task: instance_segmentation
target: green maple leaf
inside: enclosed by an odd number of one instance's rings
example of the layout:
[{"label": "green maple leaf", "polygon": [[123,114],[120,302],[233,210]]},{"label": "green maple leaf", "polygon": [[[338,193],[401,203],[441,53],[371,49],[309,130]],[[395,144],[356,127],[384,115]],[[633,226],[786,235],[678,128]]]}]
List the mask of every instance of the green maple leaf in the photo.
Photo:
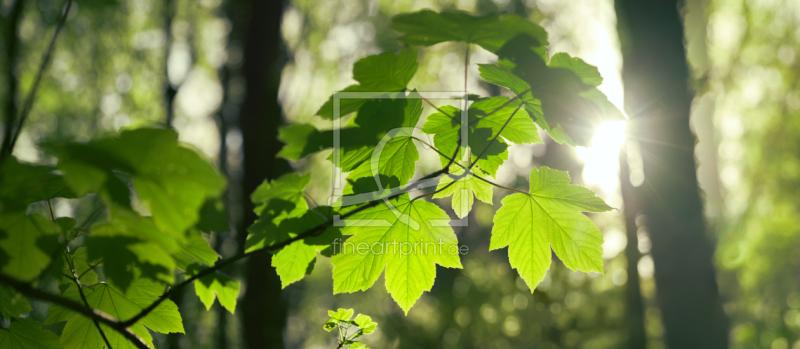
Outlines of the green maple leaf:
[{"label": "green maple leaf", "polygon": [[[396,92],[405,90],[409,82],[418,68],[417,58],[418,54],[416,50],[410,48],[406,48],[397,53],[387,52],[362,58],[354,64],[353,77],[359,84],[346,87],[342,92]],[[340,99],[340,114],[336,117],[341,117],[358,110],[370,99]],[[334,119],[334,101],[333,96],[315,113],[323,118]]]},{"label": "green maple leaf", "polygon": [[572,270],[603,273],[602,247],[603,239],[601,232],[590,219],[580,212],[603,212],[611,209],[603,200],[595,196],[593,192],[585,187],[569,184],[570,180],[569,175],[565,172],[542,167],[531,172],[530,185],[530,194],[512,194],[502,200],[502,206],[495,215],[490,246],[491,251],[509,246],[508,256],[511,266],[517,269],[532,291],[544,277],[551,263],[551,248],[565,265]]},{"label": "green maple leaf", "polygon": [[57,335],[50,331],[43,329],[41,324],[31,318],[24,318],[12,321],[8,329],[0,328],[0,347],[10,349],[53,349],[62,348]]},{"label": "green maple leaf", "polygon": [[23,280],[31,280],[36,278],[40,273],[42,269],[49,265],[55,251],[59,248],[58,237],[61,231],[59,226],[43,216],[34,214],[26,215],[24,210],[0,214],[0,250],[5,251],[7,261],[0,260],[0,270],[10,276]]},{"label": "green maple leaf", "polygon": [[424,291],[429,291],[433,285],[436,272],[436,264],[451,268],[461,268],[456,236],[450,226],[442,223],[450,219],[444,211],[432,203],[420,200],[411,201],[407,193],[387,203],[366,209],[348,218],[353,221],[352,225],[348,224],[341,232],[345,235],[352,235],[345,243],[341,244],[341,251],[332,258],[334,286],[334,294],[354,292],[369,289],[384,270],[387,290],[402,309],[407,313]]},{"label": "green maple leaf", "polygon": [[[195,292],[208,311],[213,304],[215,299],[219,300],[220,304],[232,314],[234,315],[240,288],[240,283],[220,273],[212,273],[199,278],[194,282]],[[189,275],[193,275],[204,268],[196,264],[189,267],[187,271]]]},{"label": "green maple leaf", "polygon": [[[455,184],[449,185],[455,180],[450,176],[443,176],[437,187],[437,192],[432,198],[443,198],[453,195],[451,205],[454,211],[459,218],[463,218],[471,211],[474,201],[473,195],[479,200],[488,204],[492,204],[492,185],[477,178],[476,179],[471,173],[457,180]],[[457,176],[463,175],[467,170],[456,166],[451,166],[450,174]],[[490,177],[477,167],[473,167],[471,171],[483,178]]]},{"label": "green maple leaf", "polygon": [[447,41],[460,41],[477,44],[494,53],[499,49],[510,39],[520,34],[525,34],[536,38],[542,47],[547,45],[547,34],[543,28],[517,15],[491,15],[479,17],[456,11],[437,13],[429,9],[417,12],[395,16],[392,21],[392,29],[404,34],[398,39],[402,42],[412,45],[428,46]]},{"label": "green maple leaf", "polygon": [[[97,309],[119,320],[124,321],[130,319],[160,297],[165,291],[164,285],[147,279],[138,278],[124,291],[109,283],[102,283],[83,289],[90,307]],[[67,349],[91,347],[100,349],[106,345],[91,319],[70,310],[54,304],[49,309],[45,324],[49,324],[66,321],[60,340],[61,344]],[[162,333],[184,333],[181,317],[177,307],[171,300],[165,300],[153,311],[129,328],[134,334],[140,338],[148,345],[152,347],[152,338],[147,329]],[[136,347],[116,331],[105,325],[100,325],[113,348],[134,348]],[[75,286],[71,285],[62,294],[66,297],[82,303],[80,296]]]}]

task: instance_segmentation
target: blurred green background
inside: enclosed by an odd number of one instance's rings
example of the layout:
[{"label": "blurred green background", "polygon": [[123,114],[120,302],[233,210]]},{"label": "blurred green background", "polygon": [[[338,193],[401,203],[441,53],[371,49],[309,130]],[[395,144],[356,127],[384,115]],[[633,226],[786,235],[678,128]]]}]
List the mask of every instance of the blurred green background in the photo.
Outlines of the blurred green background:
[{"label": "blurred green background", "polygon": [[[622,110],[624,98],[622,73],[625,33],[619,31],[614,0],[325,0],[245,1],[221,0],[83,0],[73,6],[33,110],[14,153],[23,161],[53,161],[36,147],[40,141],[60,139],[87,139],[127,127],[167,123],[179,131],[181,140],[192,145],[217,164],[231,183],[227,194],[232,230],[210,237],[223,256],[235,255],[242,235],[235,232],[247,222],[244,144],[248,127],[243,113],[256,113],[270,123],[301,121],[331,127],[313,114],[331,93],[352,83],[351,65],[362,56],[399,48],[389,26],[392,15],[422,9],[461,10],[477,14],[516,13],[544,26],[550,34],[550,53],[567,52],[597,66],[605,79],[601,89]],[[642,326],[647,348],[665,348],[665,327],[658,300],[646,216],[633,216],[636,226],[627,230],[620,184],[637,188],[645,183],[639,144],[625,139],[625,123],[603,125],[588,148],[571,149],[552,143],[510,147],[510,161],[501,168],[496,180],[505,185],[524,185],[531,168],[546,165],[571,172],[573,181],[591,187],[618,211],[591,216],[604,233],[605,275],[571,272],[557,261],[533,294],[509,266],[505,251],[487,252],[492,218],[503,193],[495,192],[495,206],[477,203],[466,227],[455,227],[460,242],[470,247],[461,270],[438,268],[436,284],[405,317],[379,282],[367,292],[333,296],[330,263],[318,262],[310,277],[279,292],[273,282],[256,288],[251,275],[275,274],[266,260],[231,270],[243,283],[242,297],[269,297],[280,306],[273,308],[244,300],[234,316],[216,306],[208,313],[194,297],[179,297],[187,335],[155,336],[158,348],[265,348],[254,333],[268,333],[269,347],[332,348],[336,338],[321,329],[328,309],[346,307],[371,316],[379,323],[377,332],[363,339],[372,348],[625,348],[630,331]],[[694,148],[698,175],[721,299],[730,323],[731,348],[800,349],[800,83],[800,2],[796,0],[687,0],[681,8],[692,87],[691,126],[698,140]],[[2,0],[2,116],[16,113],[32,83],[63,3],[56,0]],[[463,45],[446,43],[422,50],[419,70],[410,85],[422,91],[461,91],[463,84]],[[326,203],[331,194],[331,166],[324,152],[291,165],[297,170],[315,174],[309,194],[318,202]],[[494,55],[478,48],[471,53],[469,92],[488,96],[502,91],[481,81],[475,64],[494,62]],[[632,315],[629,282],[638,283],[643,317]],[[422,151],[421,170],[431,172],[439,165],[435,152]],[[246,160],[274,170],[272,155]],[[76,210],[74,202],[59,200],[55,210]],[[620,175],[619,150],[629,168]],[[46,304],[35,302],[36,312],[46,312]]]}]

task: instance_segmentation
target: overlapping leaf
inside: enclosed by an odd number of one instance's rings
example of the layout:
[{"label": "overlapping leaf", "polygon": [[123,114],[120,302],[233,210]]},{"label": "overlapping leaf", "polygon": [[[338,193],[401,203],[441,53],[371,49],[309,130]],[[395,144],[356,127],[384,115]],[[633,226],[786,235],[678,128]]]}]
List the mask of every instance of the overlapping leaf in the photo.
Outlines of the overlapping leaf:
[{"label": "overlapping leaf", "polygon": [[[354,64],[353,77],[359,84],[346,87],[342,92],[366,92],[377,93],[396,92],[405,90],[409,82],[417,70],[418,65],[417,60],[418,52],[410,48],[406,48],[397,53],[387,52],[363,58]],[[344,116],[356,111],[366,102],[371,99],[365,98],[340,98],[339,113],[335,116],[334,99],[333,95],[315,114],[327,119]]]},{"label": "overlapping leaf", "polygon": [[200,209],[207,199],[219,197],[226,182],[209,163],[194,151],[181,146],[177,140],[177,133],[171,130],[144,128],[121,132],[118,137],[105,138],[86,143],[48,144],[47,148],[59,156],[59,169],[65,173],[65,180],[72,190],[81,195],[91,192],[100,193],[110,202],[124,206],[130,202],[128,187],[119,176],[130,179],[139,197],[149,208],[156,226],[165,233],[178,238],[190,227],[198,222]]},{"label": "overlapping leaf", "polygon": [[[215,299],[219,300],[220,304],[234,315],[240,288],[240,283],[220,273],[216,272],[201,277],[194,281],[195,292],[208,311],[213,304]],[[188,268],[188,274],[193,275],[203,269],[200,265],[193,265]]]},{"label": "overlapping leaf", "polygon": [[[471,211],[474,201],[474,197],[483,202],[488,204],[492,204],[492,185],[475,177],[471,174],[464,175],[465,169],[455,166],[451,166],[450,174],[459,177],[454,183],[453,177],[449,176],[443,176],[437,187],[437,193],[432,197],[437,198],[444,198],[452,195],[451,207],[459,218],[463,218]],[[484,178],[489,178],[488,174],[483,173],[478,167],[473,167],[470,172],[476,174]]]},{"label": "overlapping leaf", "polygon": [[[468,121],[467,144],[469,148],[469,162],[475,164],[488,174],[494,176],[499,166],[508,159],[508,144],[504,139],[512,142],[525,144],[541,142],[536,127],[518,100],[510,101],[508,97],[493,97],[479,100],[473,103],[468,110]],[[457,146],[462,143],[461,134],[461,111],[451,105],[440,108],[441,112],[429,115],[423,127],[423,132],[434,135],[434,144],[439,151],[445,155],[440,157],[442,165],[450,163],[449,158],[460,148],[455,160],[461,162],[467,149]]]},{"label": "overlapping leaf", "polygon": [[[277,244],[302,234],[324,223],[331,218],[334,212],[330,207],[317,207],[312,210],[308,210],[308,205],[303,197],[303,190],[310,180],[310,176],[300,176],[296,174],[287,174],[271,182],[265,182],[254,193],[251,198],[257,206],[256,210],[260,217],[249,229],[249,233],[245,247],[248,252]],[[327,227],[316,234],[300,240],[295,241],[276,252],[272,259],[272,265],[280,277],[284,287],[303,278],[312,267],[318,253],[329,247],[333,240],[341,236],[336,227]]]},{"label": "overlapping leaf", "polygon": [[541,47],[548,46],[547,34],[543,28],[519,16],[510,14],[504,15],[492,15],[476,17],[463,12],[454,11],[438,13],[430,10],[422,10],[422,11],[394,16],[391,27],[402,34],[399,40],[410,45],[428,46],[447,41],[459,41],[478,44],[490,52],[497,52],[507,41],[520,34],[528,35],[536,39]]},{"label": "overlapping leaf", "polygon": [[490,250],[498,249],[509,246],[509,260],[512,267],[517,269],[532,291],[543,278],[550,266],[551,258],[551,248],[565,265],[573,270],[603,273],[602,247],[603,239],[602,234],[592,221],[580,212],[601,212],[611,210],[609,206],[588,189],[577,185],[570,185],[569,175],[565,172],[542,167],[531,172],[529,194],[512,194],[502,200],[502,206],[495,215]]},{"label": "overlapping leaf", "polygon": [[[90,307],[97,309],[119,320],[124,321],[130,319],[160,297],[165,290],[164,285],[146,279],[138,278],[124,291],[109,283],[103,283],[88,287],[83,290]],[[66,349],[81,348],[103,348],[105,344],[98,330],[91,319],[58,305],[51,305],[45,324],[67,321],[60,338],[60,342]],[[162,333],[183,333],[184,331],[180,314],[176,305],[171,300],[165,300],[154,310],[129,329],[147,344],[152,347],[152,338],[147,329]],[[135,346],[117,332],[105,325],[100,325],[113,348],[135,348]],[[76,287],[72,284],[64,291],[63,296],[81,302],[80,296]]]},{"label": "overlapping leaf", "polygon": [[[496,52],[500,58],[497,65],[480,65],[481,76],[488,82],[506,87],[519,96],[540,127],[548,132],[555,141],[572,145],[587,145],[597,126],[604,122],[625,119],[622,115],[596,87],[603,81],[597,69],[577,58],[561,53],[554,55],[548,64],[539,53],[536,39],[526,36],[517,36]],[[539,105],[540,100],[542,118],[536,112]]]},{"label": "overlapping leaf", "polygon": [[24,210],[0,214],[0,250],[5,251],[0,260],[0,271],[15,278],[27,281],[33,281],[51,262],[59,247],[58,237],[60,233],[60,227],[43,216],[35,214],[26,215]]},{"label": "overlapping leaf", "polygon": [[410,201],[408,194],[404,194],[388,203],[366,209],[348,218],[350,222],[343,230],[343,235],[353,235],[344,243],[340,245],[340,252],[333,257],[334,294],[354,292],[370,288],[385,269],[386,288],[401,308],[407,313],[424,291],[429,291],[433,285],[436,273],[436,265],[452,268],[461,268],[456,237],[451,227],[445,223],[450,219],[444,211],[432,203],[420,200]]},{"label": "overlapping leaf", "polygon": [[13,349],[57,349],[62,347],[56,334],[42,328],[41,324],[31,318],[22,318],[11,322],[8,329],[0,328],[0,348]]}]

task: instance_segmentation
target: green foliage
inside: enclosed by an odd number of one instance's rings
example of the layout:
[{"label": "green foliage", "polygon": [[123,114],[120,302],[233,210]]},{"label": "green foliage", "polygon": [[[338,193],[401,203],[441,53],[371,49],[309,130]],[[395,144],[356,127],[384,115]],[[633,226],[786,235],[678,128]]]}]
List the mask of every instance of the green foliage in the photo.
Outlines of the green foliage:
[{"label": "green foliage", "polygon": [[61,348],[58,337],[52,332],[41,328],[42,326],[35,320],[31,318],[24,318],[12,321],[8,329],[0,329],[0,347],[11,349],[50,349]]},{"label": "green foliage", "polygon": [[[361,314],[357,315],[354,320],[350,320],[354,314],[354,309],[344,309],[340,308],[335,312],[331,310],[328,311],[330,319],[324,324],[323,328],[328,332],[338,329],[339,338],[338,341],[339,345],[338,348],[343,348],[346,344],[350,348],[360,348],[367,349],[364,343],[354,341],[365,334],[369,334],[373,332],[377,329],[377,323],[372,321],[371,317]],[[349,333],[352,328],[356,332]]]},{"label": "green foliage", "polygon": [[[97,309],[117,319],[126,320],[134,316],[161,296],[165,289],[163,285],[143,278],[137,278],[125,291],[109,283],[103,283],[83,288],[86,299],[90,307]],[[64,348],[103,348],[105,344],[93,321],[73,311],[53,304],[44,323],[49,324],[66,321],[60,340]],[[169,300],[165,300],[153,311],[136,324],[130,327],[131,331],[152,347],[152,338],[147,329],[162,333],[184,333],[182,320],[176,304]],[[100,325],[113,348],[133,348],[132,343],[128,342],[122,335],[105,325]],[[81,298],[77,287],[71,283],[62,294],[67,298],[80,302]]]},{"label": "green foliage", "polygon": [[[393,28],[401,34],[400,42],[413,46],[428,46],[451,40],[479,46],[499,55],[497,65],[480,65],[481,78],[514,92],[514,98],[470,96],[464,124],[462,107],[444,105],[421,121],[427,99],[408,86],[418,67],[418,50],[409,47],[366,57],[354,64],[353,76],[357,83],[344,91],[375,93],[367,98],[340,100],[343,129],[339,130],[339,146],[329,158],[348,175],[342,192],[347,200],[372,195],[372,201],[350,205],[342,198],[322,207],[306,197],[305,191],[313,176],[293,173],[265,182],[250,194],[258,219],[249,227],[243,253],[225,261],[209,244],[210,234],[230,229],[222,197],[226,182],[206,159],[179,143],[175,131],[157,128],[134,129],[86,142],[51,141],[42,145],[57,166],[25,164],[10,156],[0,166],[0,272],[6,283],[0,289],[0,316],[11,320],[9,329],[0,329],[2,347],[41,348],[103,348],[101,329],[114,349],[138,346],[125,337],[124,326],[150,347],[153,341],[150,332],[184,333],[181,315],[169,296],[190,283],[207,310],[217,301],[234,314],[241,285],[218,269],[256,253],[273,252],[272,263],[284,287],[303,279],[314,267],[319,255],[332,258],[334,294],[369,290],[383,273],[387,291],[406,314],[423,294],[434,286],[437,266],[461,268],[460,249],[447,211],[424,198],[450,198],[455,217],[465,218],[476,200],[493,204],[493,185],[504,190],[518,190],[495,185],[492,178],[508,159],[508,145],[541,143],[541,129],[558,142],[584,145],[597,123],[622,117],[596,87],[603,81],[596,68],[560,52],[547,61],[547,33],[540,27],[512,14],[475,17],[459,12],[436,13],[428,10],[394,17]],[[551,248],[569,269],[603,273],[600,232],[582,212],[601,212],[611,209],[586,188],[570,185],[567,173],[542,168],[531,172],[530,192],[507,195],[495,217],[490,249],[509,247],[509,261],[533,290],[550,266]],[[278,155],[293,161],[334,147],[334,132],[305,124],[283,126],[279,138],[287,144]],[[342,309],[331,313],[325,330],[340,329],[339,346],[364,347],[353,339],[376,330],[370,317]],[[66,322],[59,339],[25,315],[33,310],[25,297],[55,278],[61,298],[55,294],[44,324]],[[56,198],[75,199],[70,204],[92,206],[92,213],[56,218],[52,200]],[[441,169],[426,175],[419,172],[420,146],[432,146],[440,157]],[[126,324],[114,327],[75,311],[75,303],[91,308],[105,320]],[[434,191],[412,198],[409,191],[423,188],[415,175],[439,184]],[[327,121],[336,117],[332,97],[316,113]],[[186,281],[173,285],[182,271]]]}]

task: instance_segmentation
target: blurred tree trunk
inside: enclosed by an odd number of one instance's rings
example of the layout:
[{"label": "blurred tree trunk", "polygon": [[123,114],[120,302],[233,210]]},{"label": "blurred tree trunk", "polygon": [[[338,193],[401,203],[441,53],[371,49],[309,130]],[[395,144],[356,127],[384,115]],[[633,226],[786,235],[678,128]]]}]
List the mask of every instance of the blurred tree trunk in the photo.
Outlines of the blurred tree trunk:
[{"label": "blurred tree trunk", "polygon": [[[240,248],[244,248],[246,229],[256,218],[249,195],[266,179],[275,179],[291,169],[286,160],[275,158],[282,145],[277,139],[279,125],[283,122],[282,109],[278,101],[280,74],[285,56],[281,36],[280,25],[285,3],[281,0],[266,1],[256,0],[237,0],[229,3],[232,27],[231,40],[242,48],[242,61],[239,76],[244,79],[245,91],[239,112],[239,126],[242,132],[244,161],[241,199],[243,218],[237,228],[237,238]],[[244,341],[249,349],[283,348],[282,332],[285,326],[287,306],[282,297],[280,280],[271,266],[271,257],[268,253],[248,258],[245,273],[245,294],[240,308],[243,322]]]},{"label": "blurred tree trunk", "polygon": [[173,86],[169,78],[169,58],[173,43],[172,24],[176,11],[176,0],[164,0],[162,6],[164,25],[165,43],[163,65],[164,63],[164,100],[166,111],[166,115],[165,122],[167,126],[171,127],[174,119],[174,102],[177,92],[177,88]]},{"label": "blurred tree trunk", "polygon": [[3,73],[5,74],[6,86],[3,92],[5,96],[3,110],[4,131],[3,142],[3,150],[7,147],[7,142],[10,142],[15,118],[16,120],[18,110],[16,97],[18,88],[18,82],[15,73],[15,69],[19,46],[19,40],[17,34],[18,29],[23,10],[24,0],[17,0],[10,6],[9,13],[3,16],[2,26],[4,49],[3,56],[5,57],[3,67]]},{"label": "blurred tree trunk", "polygon": [[695,137],[689,126],[690,104],[693,96],[689,89],[689,74],[684,46],[684,34],[677,0],[621,0],[616,4],[624,62],[623,77],[627,113],[631,116],[630,133],[640,143],[645,183],[634,193],[645,219],[652,243],[657,298],[666,332],[666,342],[669,348],[726,348],[728,343],[728,325],[719,294],[712,260],[713,250],[706,233],[703,207],[698,187],[694,154]]},{"label": "blurred tree trunk", "polygon": [[638,229],[636,223],[636,216],[640,211],[634,195],[634,189],[630,180],[630,170],[627,157],[627,151],[622,148],[619,159],[620,165],[619,175],[620,179],[620,189],[624,204],[623,212],[625,220],[627,243],[625,250],[625,254],[627,262],[627,278],[625,294],[626,326],[626,349],[646,349],[647,340],[644,324],[644,307],[641,293],[638,269],[638,262],[641,256],[638,246]]}]

